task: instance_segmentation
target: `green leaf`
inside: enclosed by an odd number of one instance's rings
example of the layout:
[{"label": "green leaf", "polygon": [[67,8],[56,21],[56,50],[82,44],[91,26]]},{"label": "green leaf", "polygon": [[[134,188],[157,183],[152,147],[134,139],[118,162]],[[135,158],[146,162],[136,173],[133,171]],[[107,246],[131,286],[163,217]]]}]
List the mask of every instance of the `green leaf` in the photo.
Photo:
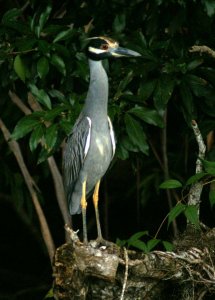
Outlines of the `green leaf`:
[{"label": "green leaf", "polygon": [[215,203],[215,189],[214,182],[212,182],[210,186],[209,197],[209,199],[211,207],[213,207]]},{"label": "green leaf", "polygon": [[39,90],[36,86],[37,85],[31,84],[29,84],[29,87],[33,95],[36,97],[37,101],[44,105],[49,109],[51,109],[51,107],[52,107],[50,98],[46,92],[42,89]]},{"label": "green leaf", "polygon": [[58,135],[57,128],[58,125],[56,124],[54,124],[52,125],[47,128],[46,127],[46,132],[44,137],[45,147],[48,153],[51,152],[56,144],[57,139]]},{"label": "green leaf", "polygon": [[174,247],[175,246],[171,243],[167,241],[162,241],[162,243],[166,251],[173,251]]},{"label": "green leaf", "polygon": [[148,252],[149,252],[156,247],[156,245],[161,241],[158,239],[152,239],[148,241],[146,245],[147,247]]},{"label": "green leaf", "polygon": [[51,60],[50,62],[56,67],[59,72],[61,72],[65,77],[66,73],[66,69],[65,64],[62,58],[57,55],[58,54],[54,54],[51,56]]},{"label": "green leaf", "polygon": [[158,110],[165,110],[167,104],[172,95],[175,83],[173,79],[171,77],[163,75],[157,82],[157,83],[153,98],[154,98],[154,102],[155,106]]},{"label": "green leaf", "polygon": [[46,293],[48,294],[46,294],[44,299],[53,298],[54,298],[53,288],[52,288]]},{"label": "green leaf", "polygon": [[194,205],[187,205],[184,211],[184,213],[186,217],[190,222],[192,224],[196,226],[197,227],[199,227],[199,223],[198,208]]},{"label": "green leaf", "polygon": [[127,241],[125,240],[120,240],[118,237],[116,240],[116,245],[120,247],[122,247],[126,245],[127,243]]},{"label": "green leaf", "polygon": [[128,245],[132,245],[134,241],[139,240],[141,237],[146,236],[148,235],[148,231],[142,231],[138,232],[133,235],[129,238],[127,242],[128,242]]},{"label": "green leaf", "polygon": [[130,73],[129,71],[125,78],[122,78],[124,79],[120,81],[117,92],[116,91],[116,96],[114,97],[118,98],[118,94],[120,95],[122,92],[131,81],[132,80],[134,75],[132,70],[131,72],[130,70]]},{"label": "green leaf", "polygon": [[211,175],[215,175],[215,162],[206,160],[202,160],[203,165],[206,172]]},{"label": "green leaf", "polygon": [[124,29],[126,25],[126,15],[124,13],[120,14],[116,15],[116,16],[113,23],[113,30],[118,33],[122,32]]},{"label": "green leaf", "polygon": [[202,64],[203,64],[204,60],[202,59],[196,59],[188,63],[187,68],[190,72],[192,70],[195,69]]},{"label": "green leaf", "polygon": [[29,115],[24,117],[19,121],[15,127],[13,132],[11,136],[11,138],[16,140],[21,138],[23,137],[33,130],[39,123],[40,125],[40,120],[36,117],[33,115]]},{"label": "green leaf", "polygon": [[59,41],[65,40],[71,38],[74,33],[74,30],[71,28],[67,29],[69,30],[62,31],[59,33],[57,35],[53,41],[53,43],[55,43]]},{"label": "green leaf", "polygon": [[11,9],[7,11],[6,12],[3,16],[2,19],[2,23],[6,25],[11,21],[15,19],[17,19],[17,17],[18,17],[22,14],[22,10],[20,9],[15,8]]},{"label": "green leaf", "polygon": [[44,131],[45,127],[44,124],[41,124],[35,128],[32,132],[29,140],[29,146],[31,151],[33,152],[37,147],[41,140],[41,139],[43,136],[45,129]]},{"label": "green leaf", "polygon": [[188,185],[196,183],[198,181],[207,175],[207,173],[203,172],[199,173],[198,173],[190,177],[187,181],[185,185],[187,186]]},{"label": "green leaf", "polygon": [[52,7],[49,5],[48,5],[45,10],[45,11],[41,13],[39,20],[39,24],[37,30],[37,36],[39,37],[42,30],[44,26],[48,20],[51,12],[52,11]]},{"label": "green leaf", "polygon": [[136,240],[132,242],[131,246],[143,251],[146,253],[148,252],[148,250],[147,246],[143,241],[139,240]]},{"label": "green leaf", "polygon": [[129,137],[133,144],[139,148],[139,150],[145,154],[148,154],[148,145],[146,141],[146,136],[139,122],[137,121],[131,116],[127,113],[125,116],[125,120],[126,130]]},{"label": "green leaf", "polygon": [[170,224],[173,220],[177,219],[175,218],[181,214],[181,213],[185,211],[186,207],[187,206],[181,203],[179,203],[174,207],[172,208],[168,215],[168,228]]},{"label": "green leaf", "polygon": [[24,82],[25,82],[26,76],[26,68],[22,60],[20,55],[17,55],[14,60],[14,69],[20,79]]},{"label": "green leaf", "polygon": [[46,57],[42,57],[38,60],[37,65],[37,70],[38,74],[41,79],[45,78],[49,71],[49,63],[47,58]]},{"label": "green leaf", "polygon": [[52,121],[64,111],[67,109],[66,106],[62,105],[63,106],[58,106],[51,110],[45,112],[44,120],[47,121]]},{"label": "green leaf", "polygon": [[160,184],[159,187],[163,189],[169,189],[182,187],[182,183],[179,181],[174,179],[171,179],[167,180]]},{"label": "green leaf", "polygon": [[139,94],[142,101],[144,102],[151,96],[154,91],[156,87],[156,83],[157,81],[155,80],[153,80],[145,83],[141,83],[140,85]]},{"label": "green leaf", "polygon": [[152,109],[142,107],[138,107],[138,106],[129,110],[128,112],[134,114],[135,116],[149,124],[161,127],[162,129],[164,126],[163,118],[159,115],[157,111]]},{"label": "green leaf", "polygon": [[215,13],[215,5],[214,1],[208,0],[206,0],[203,2],[206,8],[206,11],[209,17],[212,17]]}]

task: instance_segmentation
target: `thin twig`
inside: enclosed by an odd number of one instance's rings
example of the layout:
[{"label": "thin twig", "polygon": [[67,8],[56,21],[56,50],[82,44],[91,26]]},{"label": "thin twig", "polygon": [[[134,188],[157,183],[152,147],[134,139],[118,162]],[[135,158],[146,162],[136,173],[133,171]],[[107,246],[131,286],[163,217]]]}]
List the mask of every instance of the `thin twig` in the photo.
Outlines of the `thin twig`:
[{"label": "thin twig", "polygon": [[124,278],[122,291],[121,295],[120,300],[123,300],[124,298],[125,291],[128,277],[128,254],[126,249],[124,246],[125,265],[125,273]]},{"label": "thin twig", "polygon": [[10,135],[10,133],[1,119],[0,120],[0,128],[4,136],[4,137],[8,144],[15,157],[23,175],[24,179],[29,191],[36,211],[39,221],[43,238],[46,245],[50,260],[52,262],[54,255],[55,251],[55,247],[45,216],[39,202],[36,191],[35,190],[35,185],[36,185],[27,168],[23,159],[23,158],[19,145],[15,140],[11,140]]},{"label": "thin twig", "polygon": [[[162,130],[162,148],[163,160],[164,172],[164,176],[165,180],[168,180],[169,178],[169,168],[168,164],[167,147],[167,109],[164,115],[164,122],[165,126]],[[170,191],[168,188],[166,191],[167,196],[168,204],[170,211],[173,207],[172,200]],[[178,235],[176,234],[178,233],[176,220],[173,220],[172,225],[174,236]]]}]

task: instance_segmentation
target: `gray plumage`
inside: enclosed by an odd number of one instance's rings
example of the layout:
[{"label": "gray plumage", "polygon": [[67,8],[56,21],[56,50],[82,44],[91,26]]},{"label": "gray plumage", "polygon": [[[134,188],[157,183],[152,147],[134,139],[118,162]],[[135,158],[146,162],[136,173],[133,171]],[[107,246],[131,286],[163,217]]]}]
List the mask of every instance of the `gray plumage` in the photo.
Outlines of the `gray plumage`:
[{"label": "gray plumage", "polygon": [[80,204],[82,193],[82,184],[86,179],[86,192],[88,196],[97,182],[103,177],[109,166],[114,154],[115,148],[115,144],[114,135],[111,122],[107,115],[108,93],[108,80],[107,75],[102,65],[102,61],[94,61],[89,58],[90,74],[90,84],[89,88],[83,109],[68,138],[64,153],[63,165],[64,175],[64,181],[70,213],[71,215],[76,214],[81,212]]}]

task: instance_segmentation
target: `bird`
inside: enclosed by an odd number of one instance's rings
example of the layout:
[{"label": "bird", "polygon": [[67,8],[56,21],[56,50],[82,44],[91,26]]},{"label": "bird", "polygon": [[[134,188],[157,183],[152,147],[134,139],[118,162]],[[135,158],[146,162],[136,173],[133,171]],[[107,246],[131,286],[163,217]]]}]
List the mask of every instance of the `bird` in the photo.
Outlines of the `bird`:
[{"label": "bird", "polygon": [[87,198],[93,193],[93,201],[95,212],[97,231],[97,240],[99,244],[104,241],[101,230],[98,205],[100,181],[105,174],[114,156],[116,145],[115,137],[112,123],[108,115],[108,89],[109,91],[108,77],[102,63],[104,59],[113,57],[117,58],[122,57],[136,57],[141,56],[138,52],[128,49],[120,47],[118,42],[111,38],[103,36],[90,37],[86,51],[90,72],[90,81],[87,94],[83,108],[69,135],[68,136],[63,155],[63,172],[64,184],[69,211],[71,215],[82,213],[83,231],[83,243],[88,244],[87,233],[86,215],[87,203]]}]

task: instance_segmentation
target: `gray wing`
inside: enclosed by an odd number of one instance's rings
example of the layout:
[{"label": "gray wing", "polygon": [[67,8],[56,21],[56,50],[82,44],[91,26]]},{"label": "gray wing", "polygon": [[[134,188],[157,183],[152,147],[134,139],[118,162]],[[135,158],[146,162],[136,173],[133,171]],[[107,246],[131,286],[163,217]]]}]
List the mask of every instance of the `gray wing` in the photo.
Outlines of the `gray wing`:
[{"label": "gray wing", "polygon": [[86,156],[88,152],[90,144],[91,130],[91,121],[89,117],[80,116],[76,122],[73,128],[71,133],[68,138],[65,148],[63,158],[63,164],[64,184],[66,192],[68,203],[70,207],[72,204],[71,199],[75,184],[78,178]]}]

